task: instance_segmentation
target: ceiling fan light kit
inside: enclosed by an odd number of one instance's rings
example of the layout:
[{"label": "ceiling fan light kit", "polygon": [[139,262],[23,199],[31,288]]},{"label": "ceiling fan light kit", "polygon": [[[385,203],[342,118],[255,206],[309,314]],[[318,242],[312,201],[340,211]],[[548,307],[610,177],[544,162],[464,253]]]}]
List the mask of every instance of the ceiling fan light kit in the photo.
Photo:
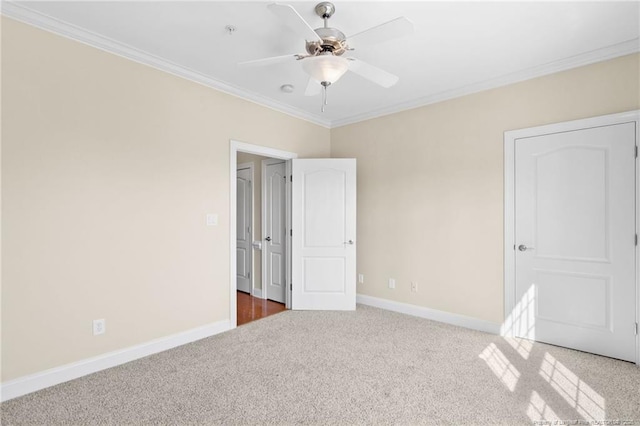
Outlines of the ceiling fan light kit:
[{"label": "ceiling fan light kit", "polygon": [[323,90],[323,98],[321,110],[323,113],[327,102],[327,97],[326,93],[327,87],[339,79],[349,69],[349,61],[345,58],[337,56],[330,52],[324,52],[316,56],[310,57],[302,63],[303,70],[313,79],[321,85]]},{"label": "ceiling fan light kit", "polygon": [[323,83],[332,84],[345,74],[349,67],[349,62],[346,58],[335,56],[328,51],[317,56],[311,57],[306,60],[302,63],[303,70],[314,79],[322,84]]},{"label": "ceiling fan light kit", "polygon": [[385,88],[391,87],[398,81],[398,77],[385,71],[354,58],[341,56],[347,52],[353,50],[348,44],[348,40],[356,40],[359,46],[363,46],[404,36],[413,33],[413,25],[408,19],[401,17],[369,29],[347,38],[342,31],[328,26],[328,21],[335,12],[335,4],[328,2],[321,2],[315,6],[315,12],[324,22],[324,26],[314,30],[291,5],[273,3],[267,7],[278,16],[295,32],[304,38],[306,42],[305,46],[306,54],[292,54],[244,62],[238,65],[245,66],[266,65],[294,60],[302,61],[302,70],[309,75],[310,79],[305,95],[314,95],[318,93],[312,86],[322,90],[323,96],[321,111],[324,112],[326,104],[326,93],[327,87],[339,80],[346,72],[350,71]]}]

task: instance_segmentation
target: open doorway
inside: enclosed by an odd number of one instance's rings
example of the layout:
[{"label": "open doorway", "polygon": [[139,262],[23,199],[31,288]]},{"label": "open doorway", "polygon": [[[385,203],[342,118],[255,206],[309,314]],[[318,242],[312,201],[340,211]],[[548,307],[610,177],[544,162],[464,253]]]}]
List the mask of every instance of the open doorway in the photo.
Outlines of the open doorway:
[{"label": "open doorway", "polygon": [[232,201],[231,222],[232,242],[236,246],[231,249],[231,269],[230,308],[231,320],[240,325],[280,312],[288,308],[290,294],[287,289],[290,266],[288,260],[290,239],[288,234],[289,208],[286,194],[285,183],[289,167],[287,160],[295,158],[297,154],[231,141]]},{"label": "open doorway", "polygon": [[236,256],[237,326],[286,310],[286,265],[285,260],[287,247],[286,216],[286,160],[274,158],[238,151],[236,171]]},{"label": "open doorway", "polygon": [[[231,140],[230,145],[230,289],[229,297],[231,329],[237,325],[237,215],[237,194],[236,189],[238,153],[247,153],[284,161],[285,173],[275,177],[275,181],[284,183],[285,203],[285,225],[276,226],[285,244],[279,255],[284,254],[284,273],[281,264],[277,267],[284,283],[285,305],[287,309],[308,310],[356,310],[356,160],[352,158],[324,158],[298,159],[297,154]],[[261,242],[264,256],[264,244],[268,236],[263,229]],[[263,280],[261,292],[270,293]],[[263,260],[263,271],[267,268]]]}]

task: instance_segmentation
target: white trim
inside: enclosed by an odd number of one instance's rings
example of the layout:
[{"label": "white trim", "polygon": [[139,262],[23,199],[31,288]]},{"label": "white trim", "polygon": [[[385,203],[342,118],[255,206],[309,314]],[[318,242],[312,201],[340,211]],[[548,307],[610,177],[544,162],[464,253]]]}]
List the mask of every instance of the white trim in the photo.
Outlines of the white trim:
[{"label": "white trim", "polygon": [[253,297],[260,298],[262,299],[262,290],[260,289],[254,288],[252,293]]},{"label": "white trim", "polygon": [[500,324],[488,321],[424,307],[360,294],[357,294],[356,299],[357,303],[414,316],[466,328],[494,334],[499,334],[500,330]]},{"label": "white trim", "polygon": [[[638,245],[636,245],[636,323],[640,328],[640,250]],[[636,235],[640,234],[640,158],[636,157],[636,218]],[[640,146],[640,110],[635,111],[636,119],[635,123],[636,133],[636,147]],[[640,367],[640,334],[636,334],[637,345],[636,352],[636,365]],[[639,333],[640,329],[636,331]]]},{"label": "white trim", "polygon": [[152,340],[148,342],[123,349],[114,351],[26,376],[2,383],[0,400],[5,401],[33,392],[109,368],[114,367],[132,361],[224,332],[230,329],[229,321],[224,320],[168,336]]},{"label": "white trim", "polygon": [[[250,268],[249,268],[251,287],[251,294],[253,294],[255,289],[254,258],[254,250],[253,246],[254,236],[254,197],[255,199],[254,190],[254,182],[255,178],[254,169],[254,162],[249,162],[247,163],[243,163],[237,164],[236,168],[236,172],[242,169],[249,169],[250,173],[250,185],[251,197],[250,206],[251,214],[250,218],[251,238],[250,245],[251,243],[251,249],[249,254],[250,258]],[[236,237],[237,240],[237,234]]]},{"label": "white trim", "polygon": [[[588,118],[523,129],[508,131],[504,133],[504,253],[504,322],[501,329],[501,334],[505,336],[513,336],[512,324],[509,323],[511,313],[515,305],[515,219],[514,215],[515,201],[515,140],[524,138],[583,129],[631,122],[635,122],[636,132],[636,147],[640,142],[640,110],[626,112]],[[640,323],[640,251],[636,245],[636,322]],[[636,234],[640,229],[640,175],[639,158],[636,159]],[[636,334],[636,364],[640,367],[640,336]]]},{"label": "white trim", "polygon": [[246,162],[248,163],[243,163],[237,164],[237,170],[248,168],[249,168],[253,169],[254,163],[250,162]]},{"label": "white trim", "polygon": [[503,277],[504,293],[503,305],[504,307],[504,319],[500,335],[507,337],[514,337],[512,316],[511,313],[515,304],[515,212],[513,207],[515,204],[515,181],[515,139],[511,142],[507,142],[509,132],[505,132],[504,137],[504,174],[503,178],[504,192],[504,203],[503,207],[504,225],[504,230],[503,234],[504,238],[503,249],[504,273]]},{"label": "white trim", "polygon": [[287,229],[291,230],[286,236],[286,254],[285,258],[286,272],[286,284],[288,284],[288,288],[286,288],[286,298],[285,305],[286,309],[292,309],[292,218],[293,214],[292,205],[292,192],[293,183],[291,179],[292,173],[292,160],[286,160],[286,175],[290,176],[289,181],[286,185],[286,216],[285,220]]},{"label": "white trim", "polygon": [[229,244],[230,260],[229,269],[230,273],[229,278],[229,321],[231,329],[236,328],[237,324],[236,263],[236,201],[237,196],[236,191],[236,178],[237,152],[239,151],[263,156],[288,160],[299,156],[295,153],[263,146],[251,144],[234,140],[230,140],[229,159],[230,181],[229,179],[230,213]]},{"label": "white trim", "polygon": [[334,128],[417,108],[499,87],[505,86],[519,82],[536,78],[603,61],[635,53],[640,51],[640,39],[636,38],[614,45],[577,55],[564,59],[514,72],[503,76],[477,82],[461,87],[394,105],[340,119],[332,120],[329,128]]},{"label": "white trim", "polygon": [[60,20],[26,7],[23,2],[2,1],[2,15],[102,50],[186,79],[289,115],[328,128],[333,128],[416,108],[455,98],[578,67],[619,57],[640,51],[640,44],[638,38],[538,66],[519,71],[495,78],[473,83],[469,85],[383,108],[339,119],[329,120],[320,116],[216,79],[117,41]]},{"label": "white trim", "polygon": [[2,1],[2,15],[90,46],[133,61],[203,85],[294,117],[325,127],[330,129],[330,121],[300,109],[233,85],[206,75],[123,43],[26,7],[23,2],[19,4],[12,1]]},{"label": "white trim", "polygon": [[[267,181],[267,166],[272,164],[287,163],[281,159],[268,158],[261,161],[261,198],[262,202],[261,211],[261,228],[262,232],[261,239],[263,243],[263,249],[261,253],[262,269],[261,280],[262,296],[263,300],[268,298],[267,271],[266,267],[268,260],[268,255],[265,242],[267,223]],[[285,237],[285,244],[287,244],[287,240]],[[286,304],[286,296],[285,298],[285,306]],[[285,245],[285,251],[287,248]]]}]

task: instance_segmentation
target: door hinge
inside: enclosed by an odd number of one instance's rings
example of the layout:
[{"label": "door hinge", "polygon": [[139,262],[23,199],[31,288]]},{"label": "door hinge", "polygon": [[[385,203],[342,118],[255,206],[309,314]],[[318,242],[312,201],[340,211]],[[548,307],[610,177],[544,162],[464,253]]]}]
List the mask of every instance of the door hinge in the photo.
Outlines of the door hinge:
[{"label": "door hinge", "polygon": [[292,290],[292,282],[290,285],[290,290]]},{"label": "door hinge", "polygon": [[638,147],[636,144],[635,149],[635,156],[637,159],[638,155]]},{"label": "door hinge", "polygon": [[635,326],[635,334],[638,335],[638,324],[636,321]]},{"label": "door hinge", "polygon": [[247,274],[247,278],[250,279],[250,277],[251,273],[249,271]]},{"label": "door hinge", "polygon": [[290,182],[292,182],[292,175],[290,175]]},{"label": "door hinge", "polygon": [[638,244],[638,234],[635,234],[635,246],[639,245]]},{"label": "door hinge", "polygon": [[290,229],[290,236],[292,236],[292,229]]}]

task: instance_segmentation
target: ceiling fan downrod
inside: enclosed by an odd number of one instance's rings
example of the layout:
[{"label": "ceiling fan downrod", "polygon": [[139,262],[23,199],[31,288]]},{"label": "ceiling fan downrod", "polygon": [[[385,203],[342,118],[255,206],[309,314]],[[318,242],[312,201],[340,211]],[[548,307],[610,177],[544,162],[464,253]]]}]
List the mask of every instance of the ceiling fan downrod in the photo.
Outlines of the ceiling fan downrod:
[{"label": "ceiling fan downrod", "polygon": [[335,6],[330,2],[322,2],[316,5],[315,10],[316,14],[322,18],[324,22],[324,28],[328,28],[328,19],[334,14],[335,10]]}]

